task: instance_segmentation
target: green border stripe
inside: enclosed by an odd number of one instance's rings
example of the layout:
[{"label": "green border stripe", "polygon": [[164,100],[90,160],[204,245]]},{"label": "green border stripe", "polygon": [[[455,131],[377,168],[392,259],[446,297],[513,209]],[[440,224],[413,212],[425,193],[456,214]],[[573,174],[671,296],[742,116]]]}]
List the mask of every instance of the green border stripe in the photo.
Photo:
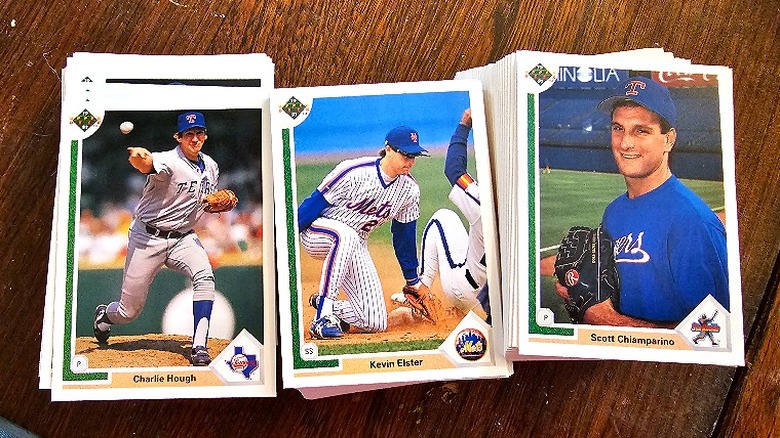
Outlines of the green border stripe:
[{"label": "green border stripe", "polygon": [[63,342],[63,381],[83,381],[108,380],[108,373],[103,372],[97,373],[74,373],[71,369],[72,352],[71,347],[71,336],[73,324],[74,273],[74,261],[76,218],[76,199],[78,182],[77,177],[78,173],[77,169],[79,152],[78,141],[73,140],[71,143],[70,166],[69,197],[67,260],[65,318],[65,326]]},{"label": "green border stripe", "polygon": [[539,225],[536,221],[536,214],[537,209],[536,200],[537,182],[536,177],[537,173],[536,158],[536,130],[535,95],[530,93],[527,96],[527,138],[528,166],[527,171],[528,179],[529,233],[529,245],[528,249],[529,259],[529,334],[536,334],[574,336],[574,330],[568,328],[539,326],[536,321],[537,311],[537,261],[539,256],[537,253],[536,230]]},{"label": "green border stripe", "polygon": [[301,343],[300,332],[301,323],[298,316],[297,270],[296,255],[297,241],[294,231],[294,221],[292,183],[292,167],[290,137],[290,128],[282,129],[283,156],[285,199],[285,213],[287,229],[288,263],[289,276],[288,276],[290,295],[290,309],[292,333],[292,339],[293,369],[332,368],[339,366],[339,361],[335,359],[331,360],[304,360],[300,354],[300,347]]}]

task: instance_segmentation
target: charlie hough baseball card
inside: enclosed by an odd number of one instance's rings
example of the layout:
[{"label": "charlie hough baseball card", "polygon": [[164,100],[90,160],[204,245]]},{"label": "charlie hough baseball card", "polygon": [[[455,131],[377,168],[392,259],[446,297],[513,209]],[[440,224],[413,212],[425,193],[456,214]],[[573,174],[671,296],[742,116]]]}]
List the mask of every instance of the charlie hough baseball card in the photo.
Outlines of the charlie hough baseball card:
[{"label": "charlie hough baseball card", "polygon": [[503,377],[512,372],[502,354],[500,299],[497,294],[498,265],[491,172],[488,157],[481,87],[477,81],[436,82],[281,89],[273,91],[271,106],[273,132],[277,249],[284,386],[297,388],[308,398],[430,380]]},{"label": "charlie hough baseball card", "polygon": [[53,327],[51,388],[53,400],[274,396],[275,392],[275,342],[273,240],[272,218],[263,204],[271,201],[270,142],[268,99],[273,83],[273,65],[269,63],[260,78],[249,85],[214,82],[208,85],[188,85],[182,82],[111,81],[103,70],[69,66],[64,85],[61,153],[55,217],[56,245],[53,249]]},{"label": "charlie hough baseball card", "polygon": [[654,69],[638,68],[638,64],[560,64],[542,56],[525,60],[528,65],[518,83],[519,95],[528,96],[527,162],[529,190],[528,208],[533,225],[527,235],[521,235],[521,248],[536,248],[529,255],[531,270],[537,273],[519,300],[528,310],[520,312],[518,352],[523,355],[623,359],[732,365],[744,364],[742,306],[736,208],[733,124],[732,74],[726,67],[657,65]]}]

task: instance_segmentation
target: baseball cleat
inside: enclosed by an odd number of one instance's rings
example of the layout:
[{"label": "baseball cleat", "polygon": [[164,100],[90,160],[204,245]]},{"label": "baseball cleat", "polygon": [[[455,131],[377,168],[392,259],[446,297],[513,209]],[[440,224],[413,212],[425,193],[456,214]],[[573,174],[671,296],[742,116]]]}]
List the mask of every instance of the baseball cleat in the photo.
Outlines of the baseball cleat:
[{"label": "baseball cleat", "polygon": [[211,359],[207,351],[206,347],[202,346],[197,346],[192,349],[191,360],[191,364],[194,366],[207,366],[211,363]]},{"label": "baseball cleat", "polygon": [[93,333],[98,343],[103,344],[107,343],[107,341],[110,335],[110,331],[111,323],[107,316],[107,305],[101,304],[95,308],[95,316],[93,324]]},{"label": "baseball cleat", "polygon": [[341,325],[341,321],[334,315],[327,315],[313,321],[309,331],[312,336],[319,339],[330,339],[343,337],[343,332]]},{"label": "baseball cleat", "polygon": [[317,293],[310,295],[308,302],[310,306],[316,309],[318,308],[320,297],[318,293]]}]

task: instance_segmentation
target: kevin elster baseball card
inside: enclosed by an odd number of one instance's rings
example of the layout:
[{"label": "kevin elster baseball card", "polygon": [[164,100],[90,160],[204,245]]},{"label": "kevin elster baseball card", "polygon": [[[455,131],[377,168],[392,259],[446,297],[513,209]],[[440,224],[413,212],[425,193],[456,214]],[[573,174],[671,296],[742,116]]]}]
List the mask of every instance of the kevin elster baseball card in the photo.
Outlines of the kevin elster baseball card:
[{"label": "kevin elster baseball card", "polygon": [[274,76],[271,64],[264,86],[198,86],[182,84],[111,83],[97,70],[85,76],[79,68],[68,71],[63,110],[59,186],[58,213],[54,285],[53,400],[273,396],[275,392],[275,347],[273,231],[262,204],[270,201],[270,139],[267,103]]},{"label": "kevin elster baseball card", "polygon": [[519,95],[528,96],[528,181],[535,195],[528,200],[533,225],[520,247],[536,248],[528,257],[535,273],[527,290],[527,312],[521,312],[519,354],[524,355],[622,359],[731,365],[744,364],[742,305],[740,281],[734,158],[732,75],[729,68],[689,65],[684,70],[662,65],[653,70],[617,68],[607,63],[592,65],[559,65],[543,57],[528,61],[524,76],[519,74]]},{"label": "kevin elster baseball card", "polygon": [[481,87],[477,81],[432,82],[283,89],[273,91],[272,106],[277,242],[284,386],[297,388],[309,398],[419,381],[507,376],[512,371],[502,355],[500,300],[497,293],[497,253],[494,210]]}]

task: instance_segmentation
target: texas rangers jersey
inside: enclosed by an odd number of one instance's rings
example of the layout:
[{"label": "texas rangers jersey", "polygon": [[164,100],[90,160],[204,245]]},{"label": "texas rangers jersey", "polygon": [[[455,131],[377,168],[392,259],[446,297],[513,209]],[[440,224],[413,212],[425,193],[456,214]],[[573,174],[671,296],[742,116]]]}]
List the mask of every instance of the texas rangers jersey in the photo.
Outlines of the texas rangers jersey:
[{"label": "texas rangers jersey", "polygon": [[148,175],[145,187],[135,213],[136,219],[161,230],[173,230],[184,232],[191,230],[204,211],[200,201],[205,194],[213,193],[216,189],[219,173],[218,164],[206,154],[200,153],[202,169],[198,164],[190,161],[183,153],[179,147],[168,151],[152,153],[153,162],[155,173]]},{"label": "texas rangers jersey", "polygon": [[464,173],[457,181],[451,190],[448,198],[457,206],[469,222],[469,240],[468,251],[466,261],[469,272],[476,283],[481,287],[486,283],[485,249],[484,244],[484,239],[481,220],[481,210],[479,190],[478,184],[468,173]]},{"label": "texas rangers jersey", "polygon": [[682,320],[708,295],[712,294],[727,310],[729,306],[726,241],[725,228],[719,219],[697,195],[673,176],[657,189],[631,200],[624,194],[611,203],[604,212],[603,224],[614,240],[615,253],[621,288],[618,306],[621,313],[636,318],[659,322],[676,322]]},{"label": "texas rangers jersey", "polygon": [[355,230],[365,240],[375,228],[392,219],[404,224],[417,219],[420,214],[419,208],[420,190],[416,181],[409,175],[401,175],[391,180],[380,168],[380,157],[364,157],[344,161],[335,167],[325,178],[317,189],[330,205],[321,212],[320,217],[341,221]]}]

